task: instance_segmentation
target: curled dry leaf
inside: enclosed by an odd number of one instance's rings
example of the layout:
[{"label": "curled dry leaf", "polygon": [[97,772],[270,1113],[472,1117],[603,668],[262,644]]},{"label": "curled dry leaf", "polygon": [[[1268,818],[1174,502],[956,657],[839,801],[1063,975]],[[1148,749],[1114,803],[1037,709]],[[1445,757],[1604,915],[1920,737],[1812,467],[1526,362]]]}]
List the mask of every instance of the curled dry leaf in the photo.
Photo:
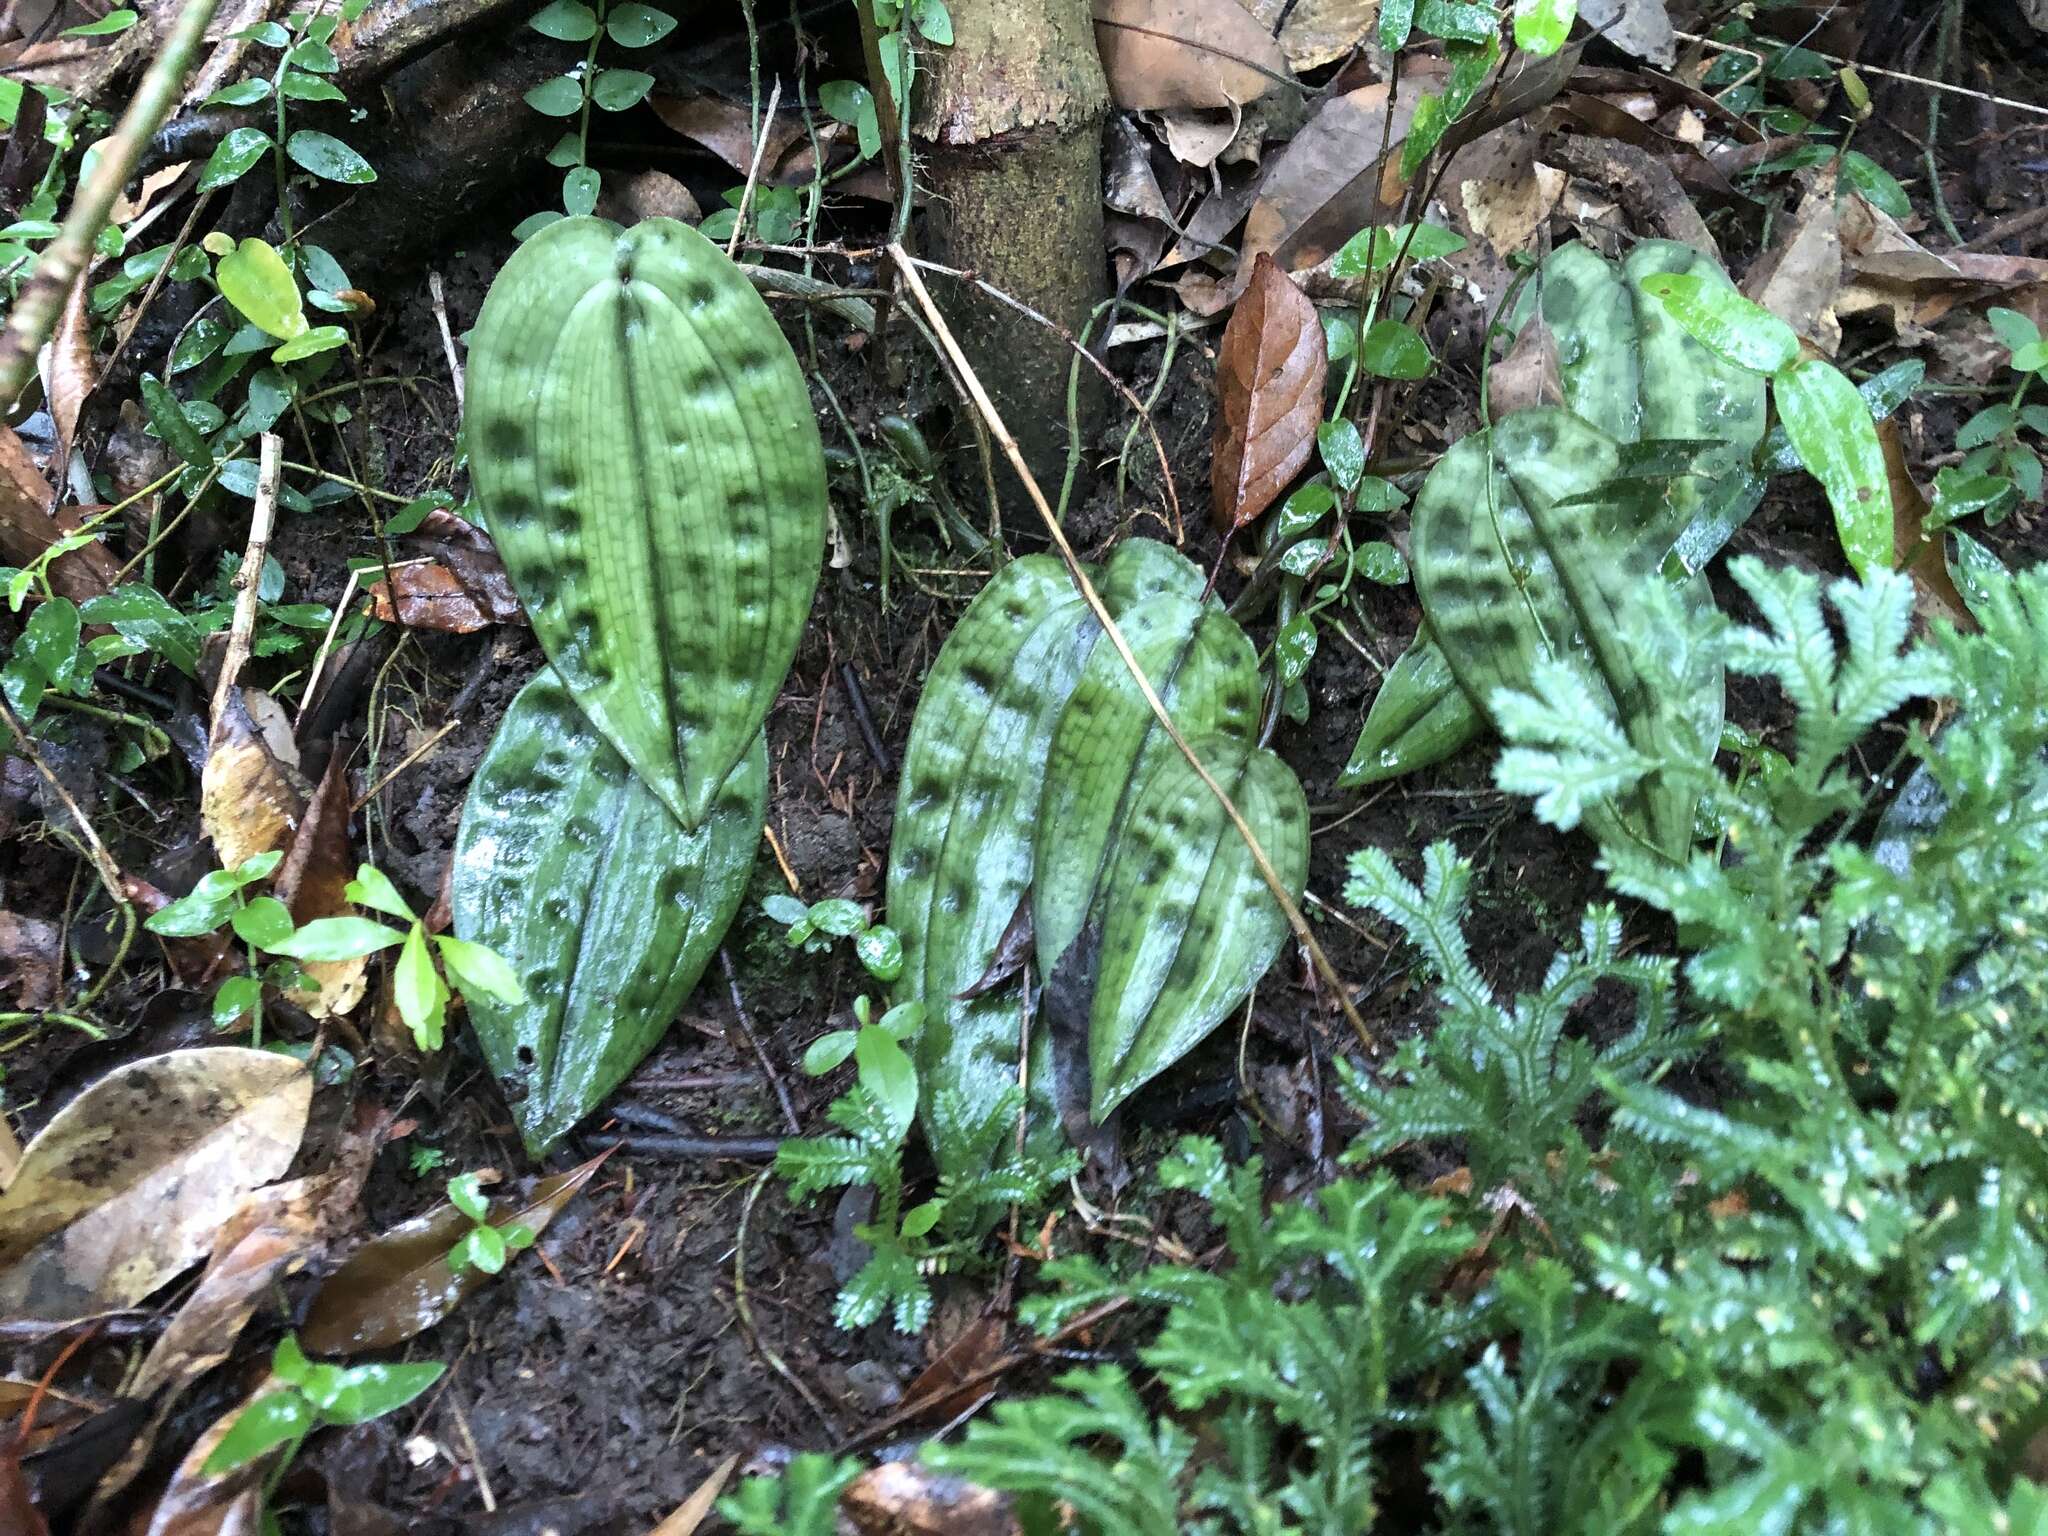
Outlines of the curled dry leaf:
[{"label": "curled dry leaf", "polygon": [[[52,513],[50,488],[21,440],[12,428],[0,423],[0,562],[20,567],[29,565],[59,540],[79,530],[79,519],[75,510],[63,507]],[[119,564],[104,544],[94,541],[69,551],[50,564],[49,577],[53,591],[78,603],[109,591]]]},{"label": "curled dry leaf", "polygon": [[82,270],[71,289],[55,331],[39,352],[38,361],[47,405],[56,428],[57,462],[68,461],[75,439],[78,418],[98,379],[86,309],[87,272]]},{"label": "curled dry leaf", "polygon": [[[273,893],[289,910],[295,925],[354,913],[344,893],[357,865],[348,831],[350,800],[345,753],[336,749],[286,849],[273,885]],[[302,962],[302,968],[313,986],[289,992],[290,999],[317,1018],[342,1016],[353,1010],[365,991],[368,955],[339,960]]]},{"label": "curled dry leaf", "polygon": [[1896,420],[1888,419],[1877,424],[1878,439],[1882,447],[1893,510],[1895,567],[1908,573],[1914,584],[1917,609],[1924,619],[1944,618],[1967,633],[1979,627],[1950,575],[1942,537],[1926,533],[1925,520],[1931,508],[1909,468]]},{"label": "curled dry leaf", "polygon": [[949,1423],[994,1389],[991,1380],[982,1374],[1002,1356],[1007,1331],[1001,1317],[984,1313],[959,1333],[911,1382],[904,1392],[904,1406],[899,1415],[903,1420]]},{"label": "curled dry leaf", "polygon": [[223,868],[233,869],[250,856],[285,848],[305,809],[303,790],[260,733],[239,690],[230,688],[212,729],[207,758],[201,781],[201,819]]},{"label": "curled dry leaf", "polygon": [[1281,0],[1244,0],[1248,10],[1268,33],[1277,29],[1279,44],[1290,66],[1298,72],[1334,62],[1361,45],[1370,43],[1378,20],[1381,0]]},{"label": "curled dry leaf", "polygon": [[1831,358],[1838,351],[1842,328],[1834,307],[1844,279],[1835,173],[1823,168],[1803,196],[1790,229],[1752,267],[1742,291]]},{"label": "curled dry leaf", "polygon": [[[342,1355],[392,1347],[438,1323],[491,1277],[473,1268],[451,1269],[447,1254],[471,1227],[469,1217],[446,1203],[367,1242],[327,1280],[314,1301],[299,1337],[308,1353]],[[609,1150],[574,1169],[539,1181],[527,1195],[492,1201],[491,1222],[500,1229],[521,1224],[538,1236],[610,1155]]]},{"label": "curled dry leaf", "polygon": [[482,529],[444,508],[429,513],[407,545],[429,557],[391,567],[389,584],[380,580],[369,589],[374,617],[389,622],[395,618],[412,627],[467,634],[493,623],[526,623],[525,615],[489,536]]},{"label": "curled dry leaf", "polygon": [[299,1148],[311,1099],[311,1076],[293,1059],[255,1049],[217,1047],[169,1053],[132,1063],[103,1077],[62,1110],[27,1147],[19,1173],[0,1201],[0,1315],[56,1322],[134,1305],[200,1259],[248,1192],[282,1175]]},{"label": "curled dry leaf", "polygon": [[1093,0],[1096,37],[1113,100],[1124,110],[1224,108],[1252,101],[1288,78],[1287,58],[1270,34],[1235,0]]},{"label": "curled dry leaf", "polygon": [[11,997],[16,1008],[34,1010],[52,1007],[58,998],[61,961],[59,929],[55,923],[0,910],[0,997]]},{"label": "curled dry leaf", "polygon": [[[1270,165],[1246,221],[1242,251],[1246,262],[1265,252],[1290,269],[1312,265],[1330,256],[1361,227],[1391,223],[1403,187],[1398,183],[1398,157],[1388,159],[1388,150],[1404,140],[1418,100],[1441,83],[1442,68],[1433,60],[1419,60],[1404,69],[1390,115],[1387,85],[1381,82],[1327,98]],[[1395,184],[1382,186],[1382,160]]]},{"label": "curled dry leaf", "polygon": [[1325,338],[1315,307],[1267,255],[1258,256],[1252,279],[1226,325],[1218,355],[1220,407],[1212,468],[1213,516],[1217,527],[1226,532],[1253,520],[1275,500],[1310,458],[1321,413],[1328,364]]},{"label": "curled dry leaf", "polygon": [[1487,406],[1490,419],[1496,424],[1517,411],[1541,406],[1566,404],[1556,337],[1538,311],[1530,319],[1506,354],[1492,365],[1488,375]]},{"label": "curled dry leaf", "polygon": [[[682,98],[656,93],[647,102],[669,129],[709,150],[742,175],[748,173],[754,159],[752,115],[749,106],[707,93]],[[810,179],[812,162],[801,114],[784,114],[768,125],[766,143],[761,156],[760,179],[763,184],[781,185]],[[829,139],[835,124],[820,122],[820,138]]]}]

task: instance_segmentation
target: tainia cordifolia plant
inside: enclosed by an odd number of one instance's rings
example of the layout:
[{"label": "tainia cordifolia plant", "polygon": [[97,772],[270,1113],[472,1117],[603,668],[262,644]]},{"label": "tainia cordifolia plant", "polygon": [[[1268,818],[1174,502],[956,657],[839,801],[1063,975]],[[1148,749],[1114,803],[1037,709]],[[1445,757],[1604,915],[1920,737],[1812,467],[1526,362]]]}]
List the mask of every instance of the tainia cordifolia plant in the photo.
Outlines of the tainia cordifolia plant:
[{"label": "tainia cordifolia plant", "polygon": [[[553,0],[528,20],[533,30],[561,42],[588,45],[579,64],[525,92],[525,100],[534,110],[552,118],[576,120],[547,154],[549,163],[565,171],[561,199],[567,216],[591,214],[601,193],[601,174],[587,164],[590,111],[623,112],[640,102],[654,85],[653,77],[644,71],[620,67],[597,68],[600,48],[604,40],[629,51],[654,45],[674,30],[678,22],[670,12],[634,0],[618,4],[597,0],[594,6],[579,0]],[[522,240],[564,215],[544,210],[516,226],[514,235]]]}]

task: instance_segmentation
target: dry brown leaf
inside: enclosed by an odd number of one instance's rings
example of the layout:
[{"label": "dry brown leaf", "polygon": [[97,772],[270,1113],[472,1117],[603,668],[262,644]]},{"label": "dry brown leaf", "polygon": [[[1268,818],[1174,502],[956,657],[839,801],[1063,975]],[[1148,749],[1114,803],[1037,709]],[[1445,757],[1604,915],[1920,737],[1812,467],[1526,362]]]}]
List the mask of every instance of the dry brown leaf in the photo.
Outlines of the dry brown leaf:
[{"label": "dry brown leaf", "polygon": [[1979,627],[1950,574],[1941,536],[1927,534],[1925,523],[1930,507],[1907,463],[1896,420],[1878,422],[1878,434],[1883,449],[1894,516],[1894,563],[1913,579],[1917,608],[1924,619],[1945,618],[1967,633]]},{"label": "dry brown leaf", "polygon": [[695,224],[703,218],[702,210],[690,190],[676,178],[658,170],[649,169],[607,180],[597,211],[600,215],[627,226],[649,218],[662,217]]},{"label": "dry brown leaf", "polygon": [[57,1322],[134,1305],[205,1255],[221,1225],[249,1191],[282,1175],[297,1152],[311,1102],[311,1077],[299,1062],[273,1053],[234,1047],[210,1047],[147,1058],[110,1072],[67,1105],[28,1146],[18,1175],[0,1201],[0,1314]]},{"label": "dry brown leaf", "polygon": [[[750,107],[707,93],[683,98],[656,93],[648,98],[649,104],[669,129],[711,151],[741,175],[748,173],[754,162],[754,129]],[[769,126],[761,159],[760,181],[770,185],[796,184],[810,180],[813,162],[801,116],[783,113]],[[820,139],[831,139],[832,123],[819,124]]]},{"label": "dry brown leaf", "polygon": [[[349,836],[350,796],[344,751],[336,750],[288,845],[273,882],[273,893],[289,910],[296,926],[318,919],[352,914],[354,909],[345,894],[356,864]],[[301,967],[314,986],[289,992],[290,999],[316,1018],[339,1017],[354,1009],[366,989],[367,955],[340,960],[302,962]]]},{"label": "dry brown leaf", "polygon": [[11,996],[15,1007],[26,1011],[53,1007],[59,994],[61,962],[59,928],[53,922],[0,910],[0,997]]},{"label": "dry brown leaf", "polygon": [[1842,285],[1842,247],[1839,227],[1836,177],[1831,170],[1822,170],[1801,199],[1790,230],[1754,264],[1742,288],[1746,295],[1780,318],[1827,356],[1833,357],[1840,346],[1841,328],[1834,306]]},{"label": "dry brown leaf", "polygon": [[1113,118],[1106,131],[1103,148],[1104,202],[1109,209],[1139,218],[1170,223],[1174,217],[1151,162],[1151,142],[1127,115]]},{"label": "dry brown leaf", "polygon": [[1277,499],[1311,456],[1321,415],[1328,363],[1325,338],[1315,307],[1267,255],[1258,256],[1252,278],[1225,328],[1218,352],[1219,408],[1212,467],[1213,521],[1226,534],[1254,519]]},{"label": "dry brown leaf", "polygon": [[841,1510],[861,1536],[1016,1536],[1021,1529],[1007,1496],[958,1478],[935,1473],[919,1463],[895,1461],[868,1469],[842,1495]]},{"label": "dry brown leaf", "polygon": [[47,405],[56,428],[56,465],[68,462],[73,445],[79,416],[98,379],[86,306],[87,272],[82,270],[72,287],[54,332],[37,356]]},{"label": "dry brown leaf", "polygon": [[1580,0],[1579,15],[1588,26],[1599,30],[1603,39],[1614,47],[1668,69],[1676,60],[1676,33],[1666,8],[1666,0]]},{"label": "dry brown leaf", "polygon": [[650,1532],[648,1536],[691,1536],[710,1514],[739,1460],[737,1453],[728,1456],[713,1469],[683,1503]]},{"label": "dry brown leaf", "polygon": [[1113,100],[1124,110],[1218,109],[1253,101],[1288,78],[1288,62],[1278,43],[1234,0],[1093,0],[1096,36]]},{"label": "dry brown leaf", "polygon": [[952,1421],[994,1388],[978,1375],[1001,1356],[1006,1339],[1006,1328],[1001,1317],[985,1313],[974,1320],[937,1355],[905,1389],[903,1416],[943,1423]]},{"label": "dry brown leaf", "polygon": [[1497,423],[1517,411],[1545,405],[1562,405],[1564,400],[1559,359],[1554,335],[1539,314],[1533,314],[1507,353],[1491,366],[1488,374],[1487,405],[1492,420]]},{"label": "dry brown leaf", "polygon": [[1265,252],[1290,269],[1315,264],[1330,255],[1361,227],[1389,222],[1400,188],[1387,197],[1381,187],[1380,166],[1389,144],[1398,145],[1406,134],[1416,101],[1436,83],[1434,61],[1421,61],[1405,72],[1389,120],[1387,85],[1378,83],[1327,99],[1268,168],[1246,222],[1241,261],[1248,262]]},{"label": "dry brown leaf", "polygon": [[[61,508],[52,514],[50,489],[16,432],[0,423],[0,560],[15,566],[27,566],[61,538],[78,530],[79,520],[74,509]],[[109,591],[120,564],[103,544],[95,541],[66,553],[50,565],[50,583],[56,594],[81,602]]]},{"label": "dry brown leaf", "polygon": [[223,868],[233,869],[249,856],[284,849],[304,812],[304,790],[260,734],[240,690],[229,689],[219,718],[214,722],[201,783],[201,820]]},{"label": "dry brown leaf", "polygon": [[1279,43],[1291,67],[1298,73],[1330,63],[1369,41],[1378,19],[1380,0],[1299,0],[1287,15],[1279,35]]},{"label": "dry brown leaf", "polygon": [[[446,1256],[471,1225],[468,1217],[445,1202],[429,1212],[366,1242],[325,1282],[312,1304],[300,1336],[303,1347],[311,1354],[340,1355],[390,1348],[436,1324],[490,1277],[472,1268],[451,1269]],[[538,1236],[610,1155],[608,1151],[570,1171],[541,1180],[527,1196],[503,1198],[492,1202],[491,1219],[495,1226],[523,1225]]]},{"label": "dry brown leaf", "polygon": [[390,566],[390,581],[377,581],[369,590],[371,615],[381,622],[402,622],[406,627],[458,634],[474,633],[495,623],[453,571],[430,558]]},{"label": "dry brown leaf", "polygon": [[1905,232],[1895,220],[1853,192],[1843,196],[1839,218],[1845,271],[1850,274],[1836,305],[1837,313],[1844,317],[1876,310],[1887,311],[1895,328],[1931,327],[1960,305],[1993,300],[2026,313],[2038,323],[2048,318],[2048,259],[1957,251],[1936,255]]},{"label": "dry brown leaf", "polygon": [[1207,170],[1236,138],[1243,121],[1242,109],[1234,105],[1222,110],[1183,109],[1157,113],[1157,121],[1170,154],[1180,163],[1196,169]]}]

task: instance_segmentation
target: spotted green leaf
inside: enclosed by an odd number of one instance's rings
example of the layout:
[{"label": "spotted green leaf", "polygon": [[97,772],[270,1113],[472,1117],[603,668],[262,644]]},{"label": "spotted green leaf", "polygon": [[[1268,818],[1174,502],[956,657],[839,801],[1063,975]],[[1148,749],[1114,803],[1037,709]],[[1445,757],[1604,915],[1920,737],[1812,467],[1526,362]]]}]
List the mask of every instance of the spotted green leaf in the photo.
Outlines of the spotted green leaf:
[{"label": "spotted green leaf", "polygon": [[[888,922],[901,936],[904,960],[895,995],[924,1005],[927,1020],[917,1042],[917,1062],[927,1080],[949,1091],[927,1094],[923,1106],[941,1168],[964,1171],[988,1106],[1012,1088],[1018,1076],[1016,999],[1007,995],[962,996],[987,974],[1032,884],[1040,791],[1054,729],[1098,632],[1061,562],[1047,554],[1009,562],[980,593],[946,640],[926,680],[901,771],[887,886]],[[1201,574],[1160,544],[1137,539],[1120,548],[1096,579],[1112,614],[1165,591],[1199,594]],[[1030,1074],[1042,1085],[1043,1061]]]},{"label": "spotted green leaf", "polygon": [[624,1079],[666,1031],[739,908],[760,838],[768,778],[762,737],[719,788],[699,828],[686,830],[593,729],[553,670],[544,668],[517,696],[476,773],[458,832],[450,894],[454,929],[461,941],[495,950],[524,994],[507,1002],[511,989],[467,991],[477,1043],[502,1082],[529,1151],[540,1157]]},{"label": "spotted green leaf", "polygon": [[721,787],[752,747],[793,656],[823,558],[826,465],[803,373],[768,308],[734,264],[692,228],[661,218],[625,230],[590,216],[552,222],[515,251],[491,289],[472,336],[466,436],[475,486],[487,523],[544,650],[581,708],[665,806],[688,826],[701,825]]},{"label": "spotted green leaf", "polygon": [[[1454,677],[1483,713],[1498,690],[1533,693],[1535,667],[1545,657],[1569,665],[1638,749],[1654,759],[1710,757],[1720,736],[1724,689],[1717,665],[1700,662],[1682,687],[1655,686],[1621,638],[1646,586],[1656,580],[1673,532],[1635,480],[1616,485],[1624,457],[1617,441],[1567,410],[1542,408],[1516,413],[1496,428],[1461,440],[1433,469],[1415,503],[1411,540],[1417,591]],[[1676,859],[1691,843],[1693,800],[1682,788],[1654,778],[1615,806],[1596,806],[1586,818],[1606,840],[1641,842]],[[1712,606],[1703,578],[1691,576],[1679,583],[1680,600],[1696,607]]]}]

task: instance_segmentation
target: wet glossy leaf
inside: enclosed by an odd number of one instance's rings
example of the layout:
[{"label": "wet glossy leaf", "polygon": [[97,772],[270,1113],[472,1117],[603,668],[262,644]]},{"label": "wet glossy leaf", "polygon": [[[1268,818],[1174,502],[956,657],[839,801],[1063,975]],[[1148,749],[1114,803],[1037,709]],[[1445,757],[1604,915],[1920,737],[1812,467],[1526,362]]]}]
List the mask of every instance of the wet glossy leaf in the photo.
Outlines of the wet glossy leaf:
[{"label": "wet glossy leaf", "polygon": [[1239,527],[1255,518],[1277,499],[1309,459],[1321,418],[1327,365],[1326,341],[1314,306],[1268,255],[1259,255],[1250,284],[1232,312],[1218,351],[1219,405],[1212,470],[1213,520],[1220,531]]},{"label": "wet glossy leaf", "polygon": [[246,1465],[269,1451],[308,1432],[315,1422],[312,1407],[299,1392],[282,1390],[266,1394],[244,1408],[213,1447],[204,1464],[206,1475],[218,1477]]},{"label": "wet glossy leaf", "polygon": [[1465,248],[1468,242],[1453,230],[1430,224],[1367,228],[1346,242],[1331,259],[1331,275],[1342,278],[1365,277],[1384,270],[1399,260],[1420,262],[1453,254]]},{"label": "wet glossy leaf", "polygon": [[584,100],[584,86],[582,80],[569,74],[554,77],[526,91],[523,98],[527,104],[542,115],[559,118],[569,117],[581,110]]},{"label": "wet glossy leaf", "polygon": [[340,961],[377,952],[404,942],[406,933],[373,920],[350,916],[314,919],[301,927],[288,939],[273,947],[273,953],[305,961]]},{"label": "wet glossy leaf", "polygon": [[677,20],[669,12],[639,3],[628,3],[610,8],[606,18],[607,35],[620,46],[631,49],[649,46],[660,41],[676,28]]},{"label": "wet glossy leaf", "polygon": [[231,130],[216,146],[201,171],[197,189],[203,192],[233,183],[259,162],[272,147],[272,138],[260,129],[245,126]]},{"label": "wet glossy leaf", "polygon": [[1848,378],[1829,363],[1811,359],[1781,373],[1774,382],[1775,400],[1787,433],[1802,461],[1827,492],[1845,555],[1860,576],[1891,567],[1893,554],[1893,512],[1883,451],[1870,410]]},{"label": "wet glossy leaf", "polygon": [[1862,152],[1851,150],[1843,155],[1840,168],[1841,180],[1875,207],[1895,219],[1911,218],[1912,213],[1911,201],[1903,187],[1891,173]]},{"label": "wet glossy leaf", "polygon": [[900,1135],[907,1132],[916,1112],[919,1096],[916,1070],[909,1056],[887,1031],[877,1026],[867,1026],[858,1031],[854,1047],[854,1056],[861,1083],[871,1093]]},{"label": "wet glossy leaf", "polygon": [[[1287,936],[1286,920],[1217,800],[1176,750],[1132,793],[1127,823],[1097,898],[1102,934],[1089,1031],[1091,1115],[1098,1123],[1129,1095],[1192,1049],[1232,1011],[1277,956]],[[1295,775],[1279,758],[1231,735],[1192,736],[1190,745],[1240,808],[1292,896],[1298,900],[1307,876],[1308,806]]]},{"label": "wet glossy leaf", "polygon": [[650,220],[627,232],[596,218],[561,219],[519,247],[492,287],[471,339],[467,436],[476,490],[499,553],[543,646],[577,703],[664,804],[689,826],[702,823],[721,787],[753,747],[807,617],[824,549],[825,467],[807,382],[778,325],[748,280],[701,234],[669,219]]},{"label": "wet glossy leaf", "polygon": [[1394,379],[1413,380],[1427,377],[1434,361],[1422,339],[1406,325],[1394,320],[1379,320],[1364,336],[1360,344],[1360,359],[1365,371],[1375,376]]},{"label": "wet glossy leaf", "polygon": [[330,135],[312,130],[298,130],[286,141],[286,154],[298,166],[323,179],[350,185],[368,184],[377,180],[376,172],[360,154],[344,142]]},{"label": "wet glossy leaf", "polygon": [[580,0],[551,0],[553,1],[531,17],[527,25],[544,35],[563,42],[576,43],[586,41],[595,35],[599,27],[596,13]]},{"label": "wet glossy leaf", "polygon": [[1759,373],[1772,375],[1796,362],[1800,355],[1799,338],[1789,325],[1725,284],[1695,273],[1660,273],[1641,280],[1641,289],[1655,299],[1688,334],[1729,363]]},{"label": "wet glossy leaf", "polygon": [[528,1147],[540,1156],[618,1085],[665,1033],[739,908],[760,838],[768,780],[761,738],[719,791],[701,827],[686,830],[592,728],[552,669],[545,669],[516,697],[474,778],[458,834],[450,895],[454,930],[461,940],[496,951],[523,989],[523,999],[510,1002],[486,989],[467,995],[473,1029],[486,1058],[504,1084]]},{"label": "wet glossy leaf", "polygon": [[348,334],[345,328],[338,325],[327,325],[313,328],[281,345],[272,352],[272,360],[279,364],[294,362],[347,345]]},{"label": "wet glossy leaf", "polygon": [[653,86],[653,76],[643,71],[614,68],[598,71],[591,82],[591,98],[594,105],[607,112],[624,111],[641,101]]},{"label": "wet glossy leaf", "polygon": [[312,1078],[297,1062],[268,1052],[222,1047],[175,1052],[138,1061],[104,1076],[65,1106],[26,1148],[18,1174],[0,1199],[0,1309],[10,1316],[56,1321],[136,1304],[205,1255],[222,1223],[251,1190],[283,1174],[298,1149],[311,1099]]},{"label": "wet glossy leaf", "polygon": [[[319,1355],[345,1355],[392,1348],[442,1320],[490,1277],[474,1269],[452,1270],[446,1256],[472,1225],[471,1219],[445,1202],[433,1210],[365,1243],[322,1285],[298,1337],[306,1350]],[[607,1152],[566,1173],[540,1180],[527,1195],[503,1197],[492,1204],[492,1224],[502,1232],[521,1224],[538,1236],[604,1162]]]}]

